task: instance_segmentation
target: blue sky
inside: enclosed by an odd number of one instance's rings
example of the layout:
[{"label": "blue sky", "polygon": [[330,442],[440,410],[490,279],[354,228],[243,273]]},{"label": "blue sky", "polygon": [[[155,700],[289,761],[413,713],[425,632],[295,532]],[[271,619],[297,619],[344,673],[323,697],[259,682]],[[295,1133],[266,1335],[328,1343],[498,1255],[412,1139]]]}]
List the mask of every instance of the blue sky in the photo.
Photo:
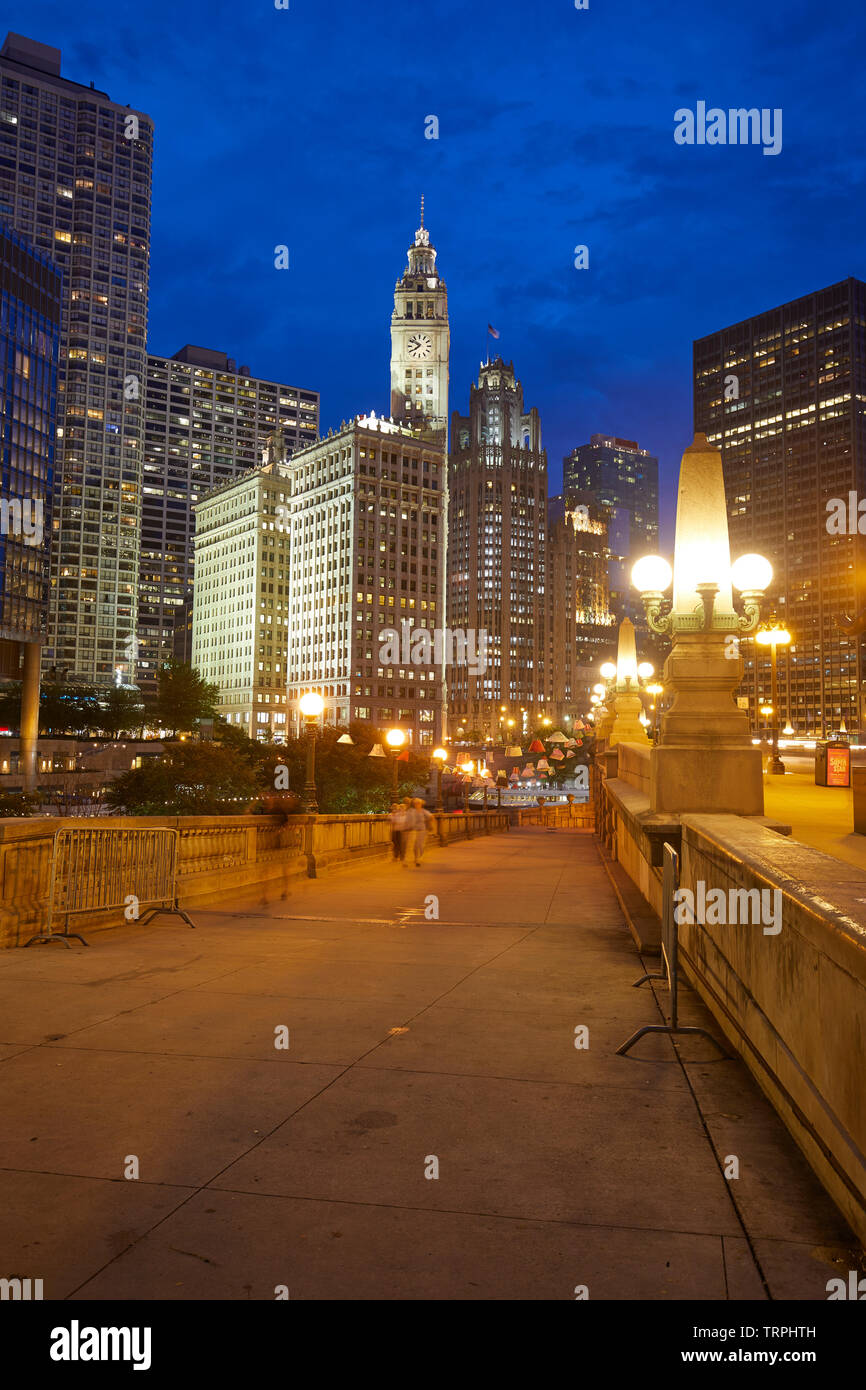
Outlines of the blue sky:
[{"label": "blue sky", "polygon": [[[428,1],[291,0],[287,11],[266,0],[137,4],[14,0],[6,6],[8,28],[63,49],[63,73],[149,113],[156,123],[149,345],[169,354],[188,341],[224,350],[258,374],[322,391],[322,427],[388,403],[389,324],[394,285],[417,222],[420,192],[449,293],[452,336],[451,407],[465,410],[490,320],[522,381],[527,404],[539,407],[555,492],[564,452],[600,430],[634,439],[660,456],[664,515],[670,518],[679,456],[691,437],[691,343],[694,338],[846,276],[865,277],[862,86],[856,78],[866,46],[866,8],[852,0],[826,7],[790,0],[783,6],[733,0],[716,7],[595,0],[582,12],[570,0]],[[709,106],[783,109],[783,151],[766,157],[759,147],[677,146],[673,111],[701,100]],[[277,244],[289,246],[291,269],[273,268]],[[574,269],[574,246],[589,246],[589,269]],[[425,116],[439,118],[439,140],[424,139]]]}]

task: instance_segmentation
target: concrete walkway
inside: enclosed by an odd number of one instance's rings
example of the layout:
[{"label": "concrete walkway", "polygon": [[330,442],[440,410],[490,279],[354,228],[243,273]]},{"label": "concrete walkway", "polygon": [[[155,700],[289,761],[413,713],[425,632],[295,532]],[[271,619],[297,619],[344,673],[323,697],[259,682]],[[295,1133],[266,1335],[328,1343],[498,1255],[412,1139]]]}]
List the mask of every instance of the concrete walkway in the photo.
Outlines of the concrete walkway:
[{"label": "concrete walkway", "polygon": [[[720,1060],[707,1040],[647,1037],[624,1059],[613,1051],[637,1026],[660,1019],[650,987],[631,988],[642,968],[591,835],[528,828],[431,851],[421,870],[377,861],[300,887],[286,902],[262,909],[198,913],[195,932],[171,918],[91,935],[91,948],[50,946],[0,953],[0,1276],[43,1278],[46,1299],[271,1299],[285,1285],[292,1299],[572,1299],[581,1284],[593,1299],[826,1299],[826,1280],[857,1266],[852,1237],[740,1062]],[[708,1021],[693,995],[685,992],[682,1022]],[[440,920],[424,919],[424,900],[437,895]],[[739,1179],[723,1176],[728,1155],[739,1158]],[[575,1048],[575,1029],[588,1028],[588,1048]],[[289,1029],[289,1050],[274,1047],[282,1028]]]}]

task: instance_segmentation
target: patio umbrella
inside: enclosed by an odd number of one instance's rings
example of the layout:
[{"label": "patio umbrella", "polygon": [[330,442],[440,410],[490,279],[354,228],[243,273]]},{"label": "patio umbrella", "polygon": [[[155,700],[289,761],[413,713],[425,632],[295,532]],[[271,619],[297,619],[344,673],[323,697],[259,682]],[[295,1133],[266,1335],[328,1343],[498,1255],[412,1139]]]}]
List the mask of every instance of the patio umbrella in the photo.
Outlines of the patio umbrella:
[{"label": "patio umbrella", "polygon": [[527,778],[533,778],[535,775],[535,769],[532,764],[526,764],[521,774],[522,777]]},{"label": "patio umbrella", "polygon": [[519,745],[509,745],[505,750],[505,756],[511,758],[519,758],[523,756],[522,749]]},{"label": "patio umbrella", "polygon": [[565,755],[560,749],[556,748],[551,753],[551,758],[556,761],[564,760]]},{"label": "patio umbrella", "polygon": [[560,743],[567,743],[567,737],[560,729],[547,736],[547,742]]},{"label": "patio umbrella", "polygon": [[543,743],[537,738],[530,743],[528,751],[530,753],[544,753],[545,749]]}]

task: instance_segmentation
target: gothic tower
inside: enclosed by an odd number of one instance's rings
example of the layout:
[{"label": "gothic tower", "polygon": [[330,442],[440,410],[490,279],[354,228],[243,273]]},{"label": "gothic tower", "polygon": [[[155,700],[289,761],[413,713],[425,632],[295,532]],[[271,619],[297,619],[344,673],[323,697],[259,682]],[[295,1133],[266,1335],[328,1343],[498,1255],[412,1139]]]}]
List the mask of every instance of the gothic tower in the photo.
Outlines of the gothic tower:
[{"label": "gothic tower", "polygon": [[424,201],[421,197],[421,224],[408,251],[408,264],[395,288],[395,302],[391,325],[391,415],[395,421],[409,425],[438,429],[447,438],[450,333],[448,320],[447,289],[436,268],[436,252],[424,223]]}]

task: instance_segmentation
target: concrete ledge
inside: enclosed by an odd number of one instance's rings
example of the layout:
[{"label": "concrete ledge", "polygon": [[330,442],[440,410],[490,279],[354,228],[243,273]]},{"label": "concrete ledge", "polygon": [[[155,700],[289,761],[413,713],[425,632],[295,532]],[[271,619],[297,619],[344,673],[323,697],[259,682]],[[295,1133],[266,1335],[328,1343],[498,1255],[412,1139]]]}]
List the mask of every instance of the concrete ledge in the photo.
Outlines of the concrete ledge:
[{"label": "concrete ledge", "polygon": [[[780,905],[780,931],[773,922],[697,920],[678,924],[682,970],[742,1057],[848,1222],[866,1245],[866,899],[866,873],[787,837],[788,828],[768,818],[689,813],[680,817],[680,884],[696,896],[721,888],[727,904],[732,890],[768,892],[767,905]],[[611,809],[619,868],[657,914],[661,912],[661,878],[650,860],[653,819],[641,794],[617,778],[604,784]],[[628,892],[617,889],[628,918],[636,917]],[[702,917],[736,916],[704,909]]]}]

